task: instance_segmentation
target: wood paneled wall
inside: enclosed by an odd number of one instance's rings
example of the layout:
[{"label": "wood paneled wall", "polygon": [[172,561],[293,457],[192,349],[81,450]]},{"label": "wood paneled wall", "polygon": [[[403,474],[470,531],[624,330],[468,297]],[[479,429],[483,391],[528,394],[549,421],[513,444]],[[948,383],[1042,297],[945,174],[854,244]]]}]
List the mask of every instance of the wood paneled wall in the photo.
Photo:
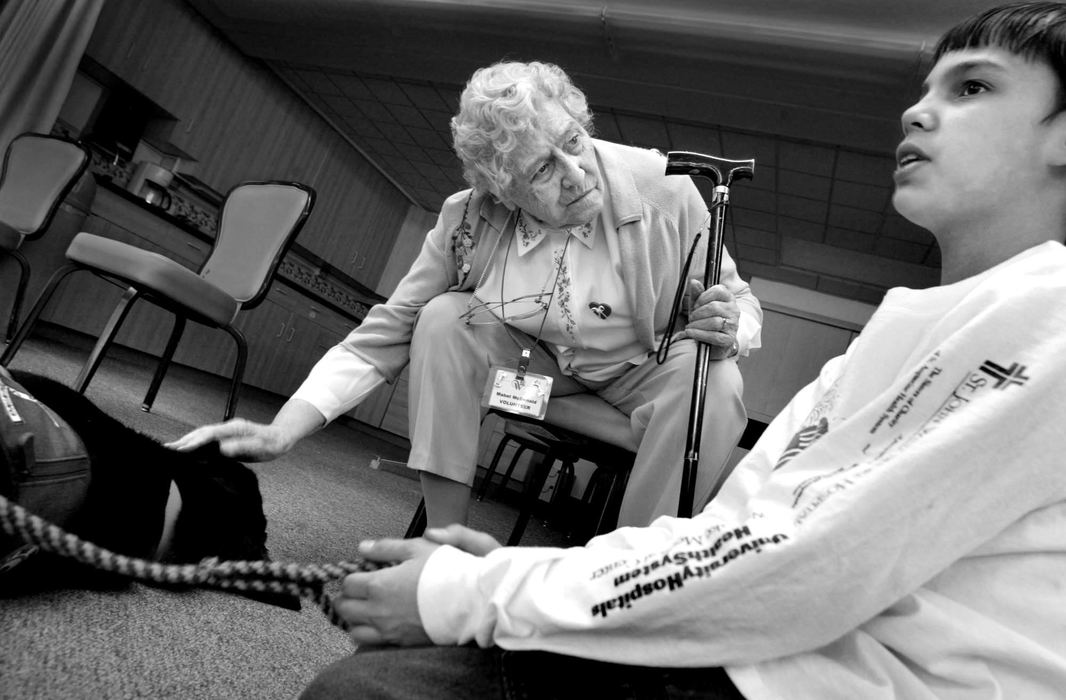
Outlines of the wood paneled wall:
[{"label": "wood paneled wall", "polygon": [[244,179],[293,179],[312,185],[318,193],[317,205],[298,243],[371,289],[375,288],[411,204],[404,195],[261,62],[245,57],[181,0],[107,0],[86,53],[179,119],[168,134],[170,141],[199,160],[195,175],[222,193]]}]

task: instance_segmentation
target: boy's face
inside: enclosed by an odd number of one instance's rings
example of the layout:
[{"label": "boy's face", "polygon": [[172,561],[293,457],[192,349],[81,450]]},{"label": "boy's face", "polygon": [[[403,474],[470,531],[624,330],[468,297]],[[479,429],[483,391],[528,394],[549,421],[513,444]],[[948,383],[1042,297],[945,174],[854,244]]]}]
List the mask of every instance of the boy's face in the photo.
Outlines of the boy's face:
[{"label": "boy's face", "polygon": [[897,151],[896,188],[892,203],[903,216],[937,234],[994,220],[1000,203],[1026,200],[1037,189],[1051,186],[1052,146],[1056,133],[1062,133],[1061,118],[1047,119],[1056,108],[1058,80],[1051,68],[1042,62],[1031,62],[1002,48],[986,47],[945,53],[928,75],[921,99],[902,114],[904,138]]}]

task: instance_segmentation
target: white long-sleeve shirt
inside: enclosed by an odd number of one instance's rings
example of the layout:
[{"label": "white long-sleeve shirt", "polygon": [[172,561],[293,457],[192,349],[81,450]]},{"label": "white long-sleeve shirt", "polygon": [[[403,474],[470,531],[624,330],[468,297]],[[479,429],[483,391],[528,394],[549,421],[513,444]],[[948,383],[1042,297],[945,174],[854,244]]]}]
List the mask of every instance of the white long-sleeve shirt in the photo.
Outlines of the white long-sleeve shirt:
[{"label": "white long-sleeve shirt", "polygon": [[443,546],[429,560],[419,581],[418,607],[429,636],[438,644],[476,643],[514,649],[538,649],[631,664],[693,667],[724,666],[747,699],[886,698],[1061,698],[1066,682],[1066,307],[1066,248],[1048,242],[969,280],[926,290],[893,289],[844,357],[835,358],[777,417],[705,511],[691,520],[662,517],[646,528],[625,528],[595,539],[582,549],[504,548],[480,558]]}]

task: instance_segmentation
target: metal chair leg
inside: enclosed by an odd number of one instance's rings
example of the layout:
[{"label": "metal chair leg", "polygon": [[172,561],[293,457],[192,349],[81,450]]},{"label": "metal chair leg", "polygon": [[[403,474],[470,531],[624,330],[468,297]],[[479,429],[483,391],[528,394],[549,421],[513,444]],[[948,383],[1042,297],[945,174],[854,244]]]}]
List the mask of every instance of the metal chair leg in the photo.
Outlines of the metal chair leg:
[{"label": "metal chair leg", "polygon": [[230,390],[223,420],[228,420],[234,417],[247,359],[247,343],[242,333],[232,326],[225,326],[224,330],[233,337],[237,346],[237,356],[235,361]]},{"label": "metal chair leg", "polygon": [[621,504],[627,487],[631,468],[631,463],[628,469],[613,471],[611,477],[605,502],[595,522],[595,526],[591,536],[596,536],[604,533],[616,527]]},{"label": "metal chair leg", "polygon": [[518,517],[507,542],[507,546],[516,546],[519,542],[526,526],[531,516],[547,477],[556,459],[549,451],[529,466],[533,471],[527,480]]},{"label": "metal chair leg", "polygon": [[[570,533],[572,539],[575,535],[582,541],[586,541],[595,535],[600,524],[598,520],[599,514],[589,515],[589,511],[602,500],[605,504],[609,499],[614,477],[612,470],[597,466],[592,474],[581,498],[581,510],[582,516],[575,524]],[[600,493],[606,489],[606,493],[601,497]],[[599,512],[602,513],[602,507]]]},{"label": "metal chair leg", "polygon": [[425,500],[421,499],[418,505],[406,532],[403,538],[412,538],[421,536],[424,532],[428,522],[425,504]]},{"label": "metal chair leg", "polygon": [[520,443],[512,457],[506,470],[499,484],[498,484],[496,493],[499,494],[505,490],[510,480],[514,470],[520,458],[528,448],[526,445]]},{"label": "metal chair leg", "polygon": [[173,327],[162,355],[159,361],[147,392],[141,406],[141,410],[149,413],[160,386],[166,374],[184,330],[186,322],[185,317],[179,314],[175,314]]},{"label": "metal chair leg", "polygon": [[141,294],[135,287],[128,287],[124,293],[114,310],[97,342],[75,381],[73,387],[78,393],[83,393],[97,370],[108,348],[111,344],[126,316],[134,303]]},{"label": "metal chair leg", "polygon": [[16,287],[8,323],[5,336],[5,342],[10,343],[18,325],[18,318],[28,283],[30,272],[29,264],[25,257],[18,250],[9,250],[8,252],[16,261],[20,268],[20,273],[19,280]]},{"label": "metal chair leg", "polygon": [[564,508],[569,497],[575,479],[574,464],[573,460],[567,459],[561,465],[550,501],[549,514],[543,523],[547,526],[551,526],[555,521],[564,521]]},{"label": "metal chair leg", "polygon": [[487,493],[492,480],[503,452],[507,445],[511,440],[510,436],[504,435],[500,440],[495,451],[492,459],[479,487],[476,497],[476,501],[482,501]]},{"label": "metal chair leg", "polygon": [[7,366],[31,332],[41,314],[46,307],[49,300],[65,277],[80,268],[75,265],[66,265],[55,271],[17,331],[0,356],[0,365]]}]

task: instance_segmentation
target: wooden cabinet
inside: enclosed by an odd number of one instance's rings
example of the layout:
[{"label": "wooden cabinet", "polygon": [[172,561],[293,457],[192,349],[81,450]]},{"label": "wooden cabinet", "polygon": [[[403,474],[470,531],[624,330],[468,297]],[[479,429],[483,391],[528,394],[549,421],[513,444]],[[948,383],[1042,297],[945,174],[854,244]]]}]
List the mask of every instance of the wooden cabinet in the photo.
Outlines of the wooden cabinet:
[{"label": "wooden cabinet", "polygon": [[395,389],[395,385],[383,384],[376,389],[346,415],[374,427],[380,427],[384,417],[389,408]]},{"label": "wooden cabinet", "polygon": [[246,383],[286,396],[291,395],[300,385],[311,368],[324,352],[343,337],[336,333],[340,326],[339,317],[328,320],[334,314],[307,297],[283,285],[276,284],[262,304],[244,314],[237,324],[249,341],[249,357],[245,378]]},{"label": "wooden cabinet", "polygon": [[815,379],[826,361],[845,352],[850,342],[858,334],[856,330],[813,320],[789,312],[763,308],[762,348],[739,360],[739,365],[744,381],[744,402],[750,417],[765,422],[771,420],[800,389]]},{"label": "wooden cabinet", "polygon": [[381,385],[357,406],[348,413],[349,416],[369,425],[380,428],[405,438],[409,438],[408,413],[408,391],[409,381],[406,367],[394,383]]},{"label": "wooden cabinet", "polygon": [[392,395],[379,427],[387,431],[406,438],[409,437],[409,415],[408,411],[409,401],[408,390],[410,386],[406,370],[393,384]]}]

